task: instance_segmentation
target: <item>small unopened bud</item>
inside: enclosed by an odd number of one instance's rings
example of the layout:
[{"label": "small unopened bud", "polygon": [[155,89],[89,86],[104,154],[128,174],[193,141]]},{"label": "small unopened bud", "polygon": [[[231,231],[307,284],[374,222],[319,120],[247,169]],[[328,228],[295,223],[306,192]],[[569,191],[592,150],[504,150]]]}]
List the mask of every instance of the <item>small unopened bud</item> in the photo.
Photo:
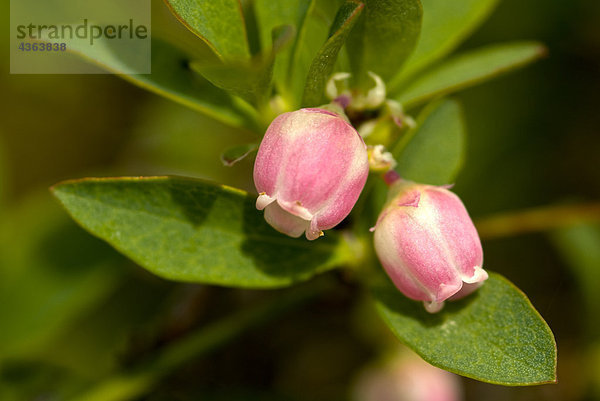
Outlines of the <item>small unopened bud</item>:
[{"label": "small unopened bud", "polygon": [[347,102],[347,106],[355,110],[376,109],[383,105],[386,100],[386,86],[383,80],[376,74],[369,71],[368,74],[372,81],[372,86],[366,91],[359,91],[350,88],[350,83],[352,75],[346,72],[341,72],[333,74],[326,84],[326,95],[331,100],[342,98]]},{"label": "small unopened bud", "polygon": [[387,111],[392,118],[394,122],[400,129],[407,128],[411,129],[416,127],[416,123],[412,117],[405,114],[402,105],[398,102],[394,100],[389,99],[386,101]]},{"label": "small unopened bud", "polygon": [[386,151],[384,145],[377,145],[373,146],[368,146],[368,150],[370,170],[373,172],[377,172],[384,173],[396,167],[396,162],[392,154]]},{"label": "small unopened bud", "polygon": [[378,218],[375,228],[374,243],[376,252],[385,270],[397,288],[409,298],[423,301],[428,312],[435,313],[441,309],[445,300],[463,297],[478,288],[489,277],[482,267],[483,257],[480,239],[464,205],[457,196],[445,188],[418,184],[406,181],[398,180],[390,187],[390,199]]},{"label": "small unopened bud", "polygon": [[462,399],[462,390],[459,378],[455,375],[430,365],[412,353],[402,352],[383,366],[372,367],[362,373],[357,380],[353,394],[353,401],[458,401]]},{"label": "small unopened bud", "polygon": [[354,96],[351,103],[351,107],[357,110],[376,109],[383,105],[386,99],[386,86],[382,79],[374,73],[369,71],[368,74],[373,81],[373,85],[365,94],[359,93]]},{"label": "small unopened bud", "polygon": [[347,72],[340,72],[333,74],[326,84],[326,95],[330,100],[334,100],[341,96],[346,96],[350,95],[350,80],[351,74]]},{"label": "small unopened bud", "polygon": [[369,170],[366,146],[354,128],[338,114],[318,108],[308,108],[280,115],[270,125],[259,148],[254,168],[254,182],[259,195],[255,206],[260,210],[265,210],[265,220],[278,231],[297,238],[304,233],[309,240],[313,240],[323,235],[322,231],[336,226],[349,214],[357,200],[365,184]]}]

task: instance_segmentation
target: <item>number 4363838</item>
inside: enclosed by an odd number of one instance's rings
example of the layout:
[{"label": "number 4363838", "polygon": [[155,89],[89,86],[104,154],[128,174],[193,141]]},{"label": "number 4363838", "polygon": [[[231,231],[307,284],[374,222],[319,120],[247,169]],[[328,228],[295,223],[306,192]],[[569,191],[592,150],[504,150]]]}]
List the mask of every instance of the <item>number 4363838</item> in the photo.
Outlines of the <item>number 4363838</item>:
[{"label": "number 4363838", "polygon": [[62,51],[60,52],[66,51],[66,43],[36,43],[22,42],[18,45],[18,49],[22,51],[32,51],[37,52],[35,51],[46,52],[57,52]]}]

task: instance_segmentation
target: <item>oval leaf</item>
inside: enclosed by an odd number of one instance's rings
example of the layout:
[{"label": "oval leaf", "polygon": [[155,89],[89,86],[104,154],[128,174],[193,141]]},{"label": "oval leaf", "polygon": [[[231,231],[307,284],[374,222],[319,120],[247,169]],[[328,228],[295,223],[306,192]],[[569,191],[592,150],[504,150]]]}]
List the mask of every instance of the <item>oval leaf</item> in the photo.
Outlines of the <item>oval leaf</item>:
[{"label": "oval leaf", "polygon": [[552,332],[524,294],[502,276],[492,273],[484,285],[473,294],[461,300],[447,303],[442,311],[436,314],[428,314],[420,302],[413,301],[402,295],[386,277],[382,277],[373,290],[378,312],[397,337],[434,366],[471,378],[491,383],[507,385],[531,385],[556,382],[556,346]]},{"label": "oval leaf", "polygon": [[415,50],[408,60],[402,71],[387,88],[391,93],[398,82],[410,76],[451,52],[472,32],[483,22],[492,11],[499,0],[421,0],[423,5],[423,17],[420,37]]},{"label": "oval leaf", "polygon": [[409,56],[416,45],[419,35],[421,26],[422,10],[420,0],[365,0],[366,7],[358,24],[351,34],[348,40],[348,50],[354,74],[360,80],[365,78],[368,71],[374,72],[387,81],[396,75],[404,62]]},{"label": "oval leaf", "polygon": [[241,5],[239,0],[164,0],[173,13],[186,27],[201,38],[223,59],[247,59],[250,55],[246,27]]},{"label": "oval leaf", "polygon": [[535,42],[521,42],[489,46],[456,56],[418,77],[407,87],[400,90],[400,94],[397,98],[404,106],[411,107],[422,103],[434,97],[443,95],[458,91],[530,63],[546,54],[545,46]]},{"label": "oval leaf", "polygon": [[278,52],[285,48],[292,40],[294,36],[294,28],[290,26],[281,26],[273,29],[273,43],[271,51],[248,61],[240,62],[230,62],[214,64],[201,61],[195,61],[190,64],[191,68],[199,73],[216,86],[231,93],[262,109],[268,100],[275,58]]},{"label": "oval leaf", "polygon": [[412,181],[434,185],[441,185],[453,183],[462,165],[465,152],[465,126],[460,104],[453,100],[446,99],[432,103],[422,111],[417,120],[417,127],[406,134],[393,150],[393,154],[398,164],[396,169],[402,177]]},{"label": "oval leaf", "polygon": [[89,179],[62,183],[53,188],[53,192],[76,221],[93,234],[105,240],[134,261],[159,276],[173,280],[249,288],[269,288],[287,286],[351,260],[352,252],[332,233],[312,244],[304,239],[293,239],[278,233],[264,222],[262,213],[255,209],[255,197],[235,189],[186,178],[152,177],[145,178]]},{"label": "oval leaf", "polygon": [[308,74],[303,97],[303,107],[314,106],[321,104],[321,101],[324,96],[324,90],[326,83],[333,71],[340,50],[344,44],[348,35],[354,26],[364,7],[363,3],[353,0],[349,0],[340,8],[331,28],[330,35],[328,39],[312,61]]}]

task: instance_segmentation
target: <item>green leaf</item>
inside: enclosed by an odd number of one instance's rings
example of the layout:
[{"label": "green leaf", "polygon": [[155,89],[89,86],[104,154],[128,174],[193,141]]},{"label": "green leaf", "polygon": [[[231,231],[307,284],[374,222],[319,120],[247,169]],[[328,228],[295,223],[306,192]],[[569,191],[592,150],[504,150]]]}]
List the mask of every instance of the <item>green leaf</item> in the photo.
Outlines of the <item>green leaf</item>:
[{"label": "green leaf", "polygon": [[396,146],[392,152],[398,164],[396,169],[402,177],[412,181],[434,185],[440,185],[453,183],[463,163],[465,152],[465,124],[463,120],[462,108],[459,103],[453,100],[446,99],[431,103],[420,114],[417,120],[417,126],[406,134]]},{"label": "green leaf", "polygon": [[[313,60],[327,39],[332,25],[338,10],[344,2],[340,0],[313,0],[310,6],[302,26],[298,34],[298,39],[291,62],[288,75],[290,82],[290,91],[286,100],[291,110],[296,109],[300,107],[308,72]],[[340,57],[344,52],[343,48]]]},{"label": "green leaf", "polygon": [[451,93],[474,85],[530,63],[546,54],[545,46],[535,42],[517,42],[498,45],[492,45],[456,56],[436,67],[415,78],[408,86],[400,90],[400,95],[396,98],[406,107],[412,107],[422,103],[434,97]]},{"label": "green leaf", "polygon": [[106,298],[114,289],[123,272],[121,268],[124,260],[104,243],[90,236],[68,219],[46,192],[43,197],[36,197],[23,203],[18,209],[4,215],[0,227],[0,321],[0,355],[5,358],[32,354],[43,349],[48,342],[66,330],[73,321],[83,315]]},{"label": "green leaf", "polygon": [[195,61],[190,64],[191,68],[201,74],[208,80],[218,87],[240,97],[261,110],[268,100],[275,57],[278,52],[290,43],[294,35],[293,27],[289,26],[276,27],[273,33],[273,42],[272,49],[268,54],[259,56],[245,62],[221,63],[215,64],[202,61]]},{"label": "green leaf", "polygon": [[477,28],[488,16],[496,6],[499,0],[421,0],[423,4],[423,18],[420,37],[416,48],[399,75],[388,85],[388,89],[391,93],[399,82],[419,71],[448,54],[453,50]]},{"label": "green leaf", "polygon": [[250,54],[244,18],[239,0],[164,0],[173,13],[185,26],[202,39],[213,49],[218,56],[224,60],[230,60],[234,59],[241,60],[249,58]]},{"label": "green leaf", "polygon": [[258,150],[259,145],[255,143],[247,144],[235,146],[226,150],[221,156],[221,160],[224,165],[229,167],[244,159],[250,154]]},{"label": "green leaf", "polygon": [[272,76],[272,66],[269,62],[262,59],[256,59],[249,62],[237,63],[229,63],[206,65],[205,63],[195,61],[190,64],[190,68],[201,75],[206,79],[216,86],[230,93],[243,99],[252,105],[260,107],[266,103]]},{"label": "green leaf", "polygon": [[92,46],[81,40],[74,40],[69,42],[69,49],[81,55],[87,59],[139,86],[198,111],[229,125],[242,128],[253,127],[255,123],[246,110],[238,106],[229,95],[214,86],[194,73],[188,66],[191,56],[169,44],[153,38],[152,43],[152,74],[124,74],[123,71],[129,71],[127,62],[109,44],[108,40],[100,40]]},{"label": "green leaf", "polygon": [[354,26],[364,7],[364,3],[353,0],[348,0],[339,10],[337,15],[331,28],[329,37],[314,59],[309,70],[303,96],[303,107],[316,106],[320,104],[324,95],[324,89],[327,82],[334,69],[338,54],[345,42],[348,35]]},{"label": "green leaf", "polygon": [[277,58],[274,69],[274,76],[275,84],[279,92],[287,99],[292,99],[291,78],[295,63],[291,61],[295,59],[299,48],[298,44],[300,40],[305,34],[305,23],[309,12],[314,6],[315,0],[291,0],[283,1],[261,0],[254,0],[254,7],[260,30],[260,39],[264,47],[270,43],[273,29],[281,25],[289,25],[294,27],[296,34],[291,46],[280,53]]},{"label": "green leaf", "polygon": [[264,222],[262,213],[255,209],[255,197],[239,190],[191,179],[159,177],[149,178],[88,179],[63,183],[54,187],[53,191],[76,221],[93,234],[107,241],[121,252],[152,272],[167,279],[249,288],[265,288],[282,287],[307,279],[316,274],[351,261],[353,257],[352,251],[332,233],[314,243],[301,239],[293,239],[278,233]]},{"label": "green leaf", "polygon": [[356,27],[350,35],[347,46],[354,75],[360,81],[366,78],[367,71],[371,71],[377,74],[387,81],[396,75],[402,65],[409,56],[416,45],[421,28],[422,8],[420,0],[365,0],[365,10]]},{"label": "green leaf", "polygon": [[507,385],[530,385],[556,382],[556,346],[552,332],[524,294],[502,276],[492,273],[484,285],[473,294],[461,300],[447,303],[442,311],[436,314],[427,313],[422,304],[404,297],[386,277],[382,277],[373,290],[378,312],[397,337],[425,360],[435,366],[468,377],[486,382]]}]

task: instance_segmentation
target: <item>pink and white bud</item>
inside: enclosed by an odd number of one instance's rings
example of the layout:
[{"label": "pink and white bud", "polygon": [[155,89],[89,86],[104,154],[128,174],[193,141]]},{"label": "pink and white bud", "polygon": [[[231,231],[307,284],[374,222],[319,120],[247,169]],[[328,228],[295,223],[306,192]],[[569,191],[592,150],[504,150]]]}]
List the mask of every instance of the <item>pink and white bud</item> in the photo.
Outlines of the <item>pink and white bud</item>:
[{"label": "pink and white bud", "polygon": [[391,185],[389,201],[379,216],[375,229],[374,242],[377,255],[387,273],[397,288],[409,298],[423,301],[427,310],[433,314],[441,309],[445,300],[464,297],[479,287],[489,277],[483,268],[483,252],[478,234],[462,202],[456,195],[445,188],[419,184],[400,180]]},{"label": "pink and white bud", "polygon": [[462,399],[462,389],[460,379],[455,375],[430,365],[412,353],[403,352],[383,366],[377,367],[372,367],[361,374],[358,379],[353,392],[353,401],[458,401]]},{"label": "pink and white bud", "polygon": [[369,170],[366,146],[354,128],[345,120],[333,112],[316,108],[308,108],[280,115],[270,125],[259,148],[254,168],[254,182],[259,195],[256,204],[257,209],[265,211],[265,219],[275,229],[292,237],[299,237],[303,232],[310,241],[323,235],[322,231],[336,226],[348,215],[356,202],[365,184]]}]

